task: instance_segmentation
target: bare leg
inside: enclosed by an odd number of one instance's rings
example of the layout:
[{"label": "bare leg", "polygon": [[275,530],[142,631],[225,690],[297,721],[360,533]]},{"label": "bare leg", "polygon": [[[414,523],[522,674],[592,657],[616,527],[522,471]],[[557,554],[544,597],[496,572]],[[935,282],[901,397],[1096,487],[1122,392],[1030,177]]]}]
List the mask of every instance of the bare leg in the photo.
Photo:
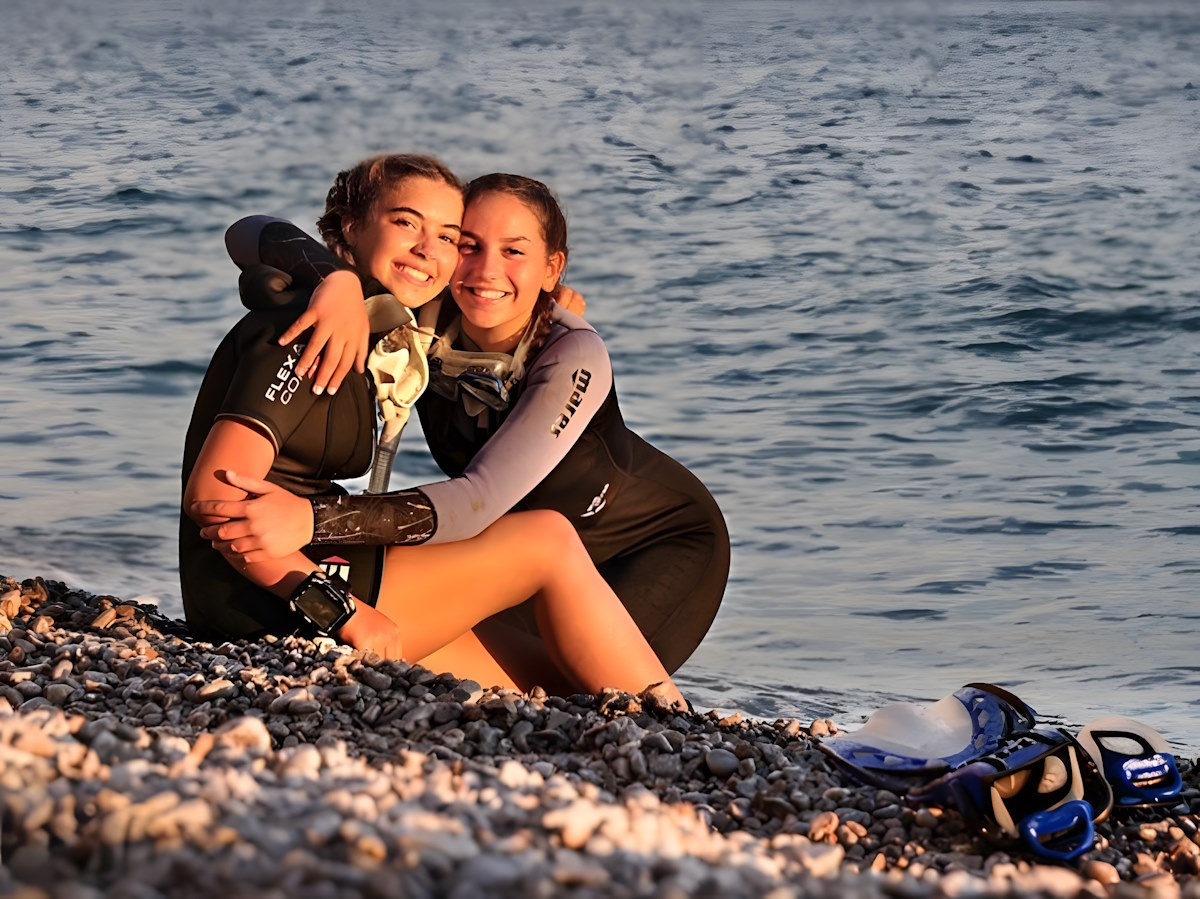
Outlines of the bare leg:
[{"label": "bare leg", "polygon": [[[663,700],[683,706],[682,696],[619,600],[595,568],[570,524],[556,512],[535,511],[506,515],[474,539],[455,543],[389,548],[378,609],[396,623],[403,635],[406,658],[423,659],[455,642],[484,618],[532,597],[546,648],[557,667],[573,684],[591,693],[609,687],[638,692],[659,683]],[[464,670],[453,673],[474,678],[474,672]],[[482,671],[485,680],[495,675]]]},{"label": "bare leg", "polygon": [[511,674],[472,630],[468,630],[450,643],[415,661],[435,672],[449,671],[461,678],[472,678],[484,687],[497,686],[524,692],[540,681],[536,679],[527,683]]}]

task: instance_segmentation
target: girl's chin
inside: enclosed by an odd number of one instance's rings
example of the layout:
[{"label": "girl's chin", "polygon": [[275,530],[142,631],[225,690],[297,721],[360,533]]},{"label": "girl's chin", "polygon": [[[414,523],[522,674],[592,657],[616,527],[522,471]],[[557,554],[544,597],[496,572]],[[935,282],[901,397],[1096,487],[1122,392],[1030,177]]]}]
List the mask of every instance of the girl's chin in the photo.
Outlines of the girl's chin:
[{"label": "girl's chin", "polygon": [[425,304],[437,296],[440,291],[427,289],[415,290],[411,288],[405,289],[398,287],[389,287],[385,285],[393,296],[403,305],[410,308],[416,308]]},{"label": "girl's chin", "polygon": [[459,303],[460,310],[465,318],[474,325],[481,327],[490,327],[503,321],[511,312],[507,313],[498,308],[497,304],[484,301],[469,300],[465,303]]}]

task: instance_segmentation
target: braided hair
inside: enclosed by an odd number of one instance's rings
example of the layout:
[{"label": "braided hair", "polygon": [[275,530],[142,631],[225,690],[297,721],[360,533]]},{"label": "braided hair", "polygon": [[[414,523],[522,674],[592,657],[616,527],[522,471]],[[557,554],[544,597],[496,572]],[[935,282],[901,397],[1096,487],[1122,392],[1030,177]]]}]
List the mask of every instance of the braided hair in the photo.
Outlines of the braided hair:
[{"label": "braided hair", "polygon": [[329,248],[345,258],[349,258],[351,250],[346,234],[347,228],[362,226],[370,216],[374,203],[387,191],[394,188],[408,178],[420,177],[444,183],[458,190],[462,190],[463,184],[443,163],[431,156],[415,154],[384,154],[365,159],[353,167],[338,174],[326,197],[325,212],[317,221],[319,232]]}]

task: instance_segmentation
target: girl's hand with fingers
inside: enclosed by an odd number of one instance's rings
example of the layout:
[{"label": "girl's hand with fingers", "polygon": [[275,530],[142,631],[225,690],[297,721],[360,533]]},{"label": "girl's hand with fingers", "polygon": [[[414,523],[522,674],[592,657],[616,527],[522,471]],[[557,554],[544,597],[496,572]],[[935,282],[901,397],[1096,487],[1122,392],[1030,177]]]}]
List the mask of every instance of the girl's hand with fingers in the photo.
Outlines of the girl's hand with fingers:
[{"label": "girl's hand with fingers", "polygon": [[313,535],[313,519],[312,508],[309,502],[270,482],[241,475],[227,469],[222,476],[226,483],[248,493],[245,500],[202,500],[192,503],[191,515],[224,520],[220,523],[211,524],[201,529],[201,535],[227,558],[236,557],[246,564],[284,557],[310,543]]},{"label": "girl's hand with fingers", "polygon": [[303,377],[316,367],[312,388],[319,396],[326,389],[335,394],[351,368],[360,373],[364,371],[368,352],[369,326],[361,283],[353,272],[337,271],[326,276],[314,291],[307,308],[279,338],[280,346],[295,341],[309,328],[314,329],[297,363],[296,373]]}]

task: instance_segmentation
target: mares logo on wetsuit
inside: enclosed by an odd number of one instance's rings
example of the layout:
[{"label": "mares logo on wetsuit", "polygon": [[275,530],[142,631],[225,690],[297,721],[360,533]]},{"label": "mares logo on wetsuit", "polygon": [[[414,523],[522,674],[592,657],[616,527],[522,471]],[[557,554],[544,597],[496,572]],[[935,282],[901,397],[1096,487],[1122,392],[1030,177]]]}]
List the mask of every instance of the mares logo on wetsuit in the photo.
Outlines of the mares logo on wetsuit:
[{"label": "mares logo on wetsuit", "polygon": [[580,369],[573,372],[574,384],[574,389],[563,411],[552,426],[551,433],[556,437],[564,430],[582,401],[590,382],[591,374],[586,370]]},{"label": "mares logo on wetsuit", "polygon": [[264,395],[267,400],[274,402],[278,399],[282,405],[287,405],[300,385],[301,380],[294,372],[299,358],[306,344],[301,343],[293,345],[283,366],[279,368],[275,376],[277,380],[269,386]]}]

